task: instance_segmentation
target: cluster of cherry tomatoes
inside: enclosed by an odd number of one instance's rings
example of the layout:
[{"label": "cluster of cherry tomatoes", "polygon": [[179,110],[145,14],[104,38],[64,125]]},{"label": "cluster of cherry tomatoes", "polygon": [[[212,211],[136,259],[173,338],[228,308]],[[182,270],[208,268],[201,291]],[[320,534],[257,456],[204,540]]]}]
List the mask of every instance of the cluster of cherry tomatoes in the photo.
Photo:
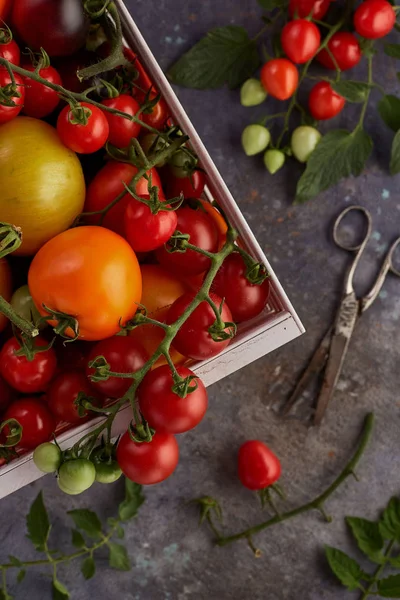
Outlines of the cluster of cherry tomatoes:
[{"label": "cluster of cherry tomatoes", "polygon": [[[286,56],[268,60],[262,67],[259,81],[252,79],[246,82],[242,88],[241,98],[243,106],[254,106],[264,101],[268,94],[280,100],[287,100],[295,94],[299,84],[299,72],[296,65],[303,65],[314,59],[327,69],[346,71],[356,66],[362,58],[361,40],[375,40],[388,35],[396,23],[396,13],[394,7],[386,0],[364,0],[356,9],[353,19],[354,33],[346,30],[328,33],[327,42],[321,37],[321,32],[331,31],[318,26],[317,22],[323,20],[333,0],[290,0],[289,9],[290,20],[282,29],[280,39],[282,50]],[[309,94],[308,107],[311,117],[317,121],[328,120],[339,114],[345,106],[345,98],[336,92],[328,81],[322,80],[314,85]],[[291,142],[291,153],[301,162],[306,162],[311,153],[316,147],[321,137],[314,127],[303,126],[294,132]],[[264,151],[270,145],[271,139],[268,130],[260,125],[251,125],[245,130],[242,142],[246,153],[252,155]],[[273,174],[284,164],[285,154],[279,149],[268,149],[264,157],[266,167]]]},{"label": "cluster of cherry tomatoes", "polygon": [[[252,282],[247,271],[256,264],[238,245],[225,259],[218,270],[209,295],[188,314],[211,265],[211,258],[225,246],[229,228],[221,212],[202,197],[206,178],[187,142],[168,153],[168,146],[184,134],[172,123],[167,105],[157,92],[136,54],[125,47],[126,64],[107,74],[107,86],[94,81],[86,101],[81,100],[82,85],[76,71],[99,62],[111,52],[108,44],[99,46],[96,53],[83,50],[88,24],[80,0],[16,0],[0,41],[0,148],[0,175],[4,184],[0,197],[0,220],[22,229],[22,245],[10,256],[0,260],[0,294],[17,316],[41,332],[31,340],[22,327],[14,327],[4,318],[0,318],[0,455],[10,459],[10,446],[19,451],[34,450],[34,461],[43,472],[57,472],[59,487],[68,494],[79,494],[95,481],[110,483],[123,474],[141,484],[159,483],[173,472],[178,461],[178,446],[175,436],[199,425],[207,409],[207,393],[201,380],[188,368],[193,361],[213,358],[225,349],[233,335],[212,335],[216,322],[235,330],[236,324],[256,317],[267,305],[270,285],[268,279]],[[108,438],[97,450],[87,444],[63,452],[50,440],[55,432],[84,422],[99,411],[127,399],[136,372],[144,370],[135,394],[135,420],[115,447]],[[168,352],[149,364],[169,329],[184,313],[189,316],[179,329]],[[170,240],[175,231],[193,247],[175,252]],[[143,305],[147,311],[142,324],[122,330]],[[20,49],[28,45],[36,53],[21,59]],[[98,358],[111,375],[99,377]],[[67,343],[53,331],[75,341]],[[104,90],[112,90],[110,98],[103,98]],[[135,183],[131,194],[126,187]]]}]

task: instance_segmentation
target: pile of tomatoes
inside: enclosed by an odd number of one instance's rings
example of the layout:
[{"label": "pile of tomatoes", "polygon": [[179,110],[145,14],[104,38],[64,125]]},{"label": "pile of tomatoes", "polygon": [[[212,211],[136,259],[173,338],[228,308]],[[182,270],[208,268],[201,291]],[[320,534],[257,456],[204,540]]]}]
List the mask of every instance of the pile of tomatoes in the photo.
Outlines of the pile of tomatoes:
[{"label": "pile of tomatoes", "polygon": [[[274,58],[264,64],[260,73],[260,80],[250,79],[242,86],[241,99],[243,106],[254,106],[263,102],[268,95],[283,101],[292,98],[299,85],[299,73],[297,65],[303,65],[314,59],[328,70],[346,71],[358,65],[362,57],[362,42],[383,38],[391,32],[396,22],[396,13],[392,4],[386,0],[364,0],[356,9],[353,19],[354,33],[345,29],[337,31],[319,26],[318,22],[323,20],[328,11],[333,0],[290,0],[288,8],[290,19],[282,29],[280,36],[280,43],[284,57]],[[264,157],[265,166],[274,175],[285,163],[285,154],[292,154],[300,163],[305,163],[321,139],[321,135],[315,127],[303,125],[294,130],[289,149],[271,148],[266,150],[271,143],[271,137],[267,128],[260,125],[250,125],[243,131],[242,144],[247,155],[254,155],[266,151]],[[329,81],[322,80],[313,86],[308,96],[308,108],[311,118],[316,121],[329,120],[336,116],[345,108],[346,99],[333,89]],[[321,31],[328,35],[325,39],[321,36]]]},{"label": "pile of tomatoes", "polygon": [[[267,305],[270,283],[265,277],[255,281],[249,275],[258,265],[237,245],[221,264],[209,292],[192,308],[214,258],[226,245],[230,229],[220,210],[202,198],[206,177],[187,141],[168,150],[183,134],[170,118],[168,106],[157,91],[136,54],[125,47],[126,62],[105,75],[107,86],[91,80],[85,102],[77,72],[111,55],[108,43],[100,44],[95,53],[83,49],[90,24],[80,0],[15,0],[0,38],[0,221],[19,228],[23,242],[12,254],[0,260],[0,300],[11,304],[13,326],[0,314],[0,460],[5,461],[26,450],[34,450],[34,461],[43,472],[57,472],[59,487],[68,494],[79,494],[95,481],[110,483],[123,474],[141,484],[161,482],[173,472],[178,462],[178,446],[175,436],[200,424],[208,405],[206,388],[189,367],[193,361],[212,358],[224,350],[233,336],[236,324],[257,317]],[[92,437],[64,452],[52,441],[53,433],[84,422],[99,412],[109,419],[105,438],[99,448]],[[130,399],[135,418],[116,445],[109,439],[114,407]],[[178,330],[169,351],[155,355],[167,332],[185,312],[187,318]],[[170,237],[176,234],[192,247],[176,249]],[[231,335],[214,335],[216,323],[230,329]],[[29,337],[23,323],[41,331],[37,337]],[[19,51],[29,45],[32,52],[26,56]]]}]

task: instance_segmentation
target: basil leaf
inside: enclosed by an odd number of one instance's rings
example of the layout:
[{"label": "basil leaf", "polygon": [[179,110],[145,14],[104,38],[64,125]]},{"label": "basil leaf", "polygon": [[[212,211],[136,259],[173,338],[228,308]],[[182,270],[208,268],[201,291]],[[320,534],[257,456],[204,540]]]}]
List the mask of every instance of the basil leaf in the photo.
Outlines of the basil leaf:
[{"label": "basil leaf", "polygon": [[366,98],[367,94],[370,89],[369,84],[363,82],[351,81],[342,80],[334,83],[331,83],[331,87],[339,94],[346,99],[349,103],[362,103]]},{"label": "basil leaf", "polygon": [[400,540],[400,500],[396,497],[392,497],[383,513],[379,523],[380,530],[381,534],[385,539],[392,540]]},{"label": "basil leaf", "polygon": [[351,591],[361,588],[360,582],[364,577],[365,575],[360,566],[356,561],[341,551],[329,546],[325,546],[325,551],[328,562],[331,569],[336,576],[347,589]]},{"label": "basil leaf", "polygon": [[75,525],[86,533],[91,537],[95,539],[99,539],[102,529],[101,523],[95,512],[87,509],[77,509],[66,512],[73,518]]},{"label": "basil leaf", "polygon": [[131,569],[131,563],[126,549],[123,545],[111,542],[107,545],[109,545],[109,562],[110,566],[116,569],[120,570],[127,571]]},{"label": "basil leaf", "polygon": [[385,54],[391,57],[398,59],[400,59],[400,45],[398,44],[390,43],[386,43],[384,46],[384,50]]},{"label": "basil leaf", "polygon": [[172,82],[185,87],[200,89],[218,88],[227,83],[231,89],[238,87],[253,74],[260,64],[260,60],[255,41],[250,39],[245,29],[241,27],[232,25],[213,29],[202,39],[186,53],[170,68],[168,75]]},{"label": "basil leaf", "polygon": [[378,110],[381,117],[386,124],[391,129],[396,132],[400,129],[400,99],[393,95],[385,95],[378,104]]},{"label": "basil leaf", "polygon": [[95,562],[92,556],[89,556],[82,562],[81,567],[81,571],[85,579],[87,580],[91,578],[95,575],[96,567]]},{"label": "basil leaf", "polygon": [[346,517],[346,522],[350,527],[353,534],[361,551],[369,557],[371,561],[381,564],[384,562],[384,558],[381,551],[382,551],[384,545],[384,541],[379,528],[379,524],[365,519],[353,517]]},{"label": "basil leaf", "polygon": [[335,130],[328,133],[323,137],[310,157],[305,171],[298,182],[295,203],[297,204],[305,202],[316,196],[321,192],[335,185],[340,179],[352,175],[357,176],[362,173],[373,146],[371,138],[364,130],[357,128],[351,133],[345,130]]},{"label": "basil leaf", "polygon": [[378,593],[381,597],[388,598],[400,598],[400,574],[396,575],[390,576],[377,582]]},{"label": "basil leaf", "polygon": [[396,134],[393,140],[391,154],[390,171],[392,175],[398,174],[400,171],[400,129]]},{"label": "basil leaf", "polygon": [[145,498],[142,492],[142,486],[131,481],[127,479],[125,481],[125,498],[120,504],[118,509],[119,513],[119,517],[121,521],[126,521],[137,516],[138,510],[145,500]]},{"label": "basil leaf", "polygon": [[31,540],[37,550],[43,551],[50,532],[50,525],[46,509],[44,505],[42,492],[41,491],[32,504],[29,513],[26,518],[28,533],[27,537]]}]

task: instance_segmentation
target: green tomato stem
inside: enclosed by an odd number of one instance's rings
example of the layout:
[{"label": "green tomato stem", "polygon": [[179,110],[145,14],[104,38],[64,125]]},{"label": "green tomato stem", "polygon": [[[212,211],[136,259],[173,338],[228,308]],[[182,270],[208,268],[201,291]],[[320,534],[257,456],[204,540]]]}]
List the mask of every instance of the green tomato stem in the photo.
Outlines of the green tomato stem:
[{"label": "green tomato stem", "polygon": [[18,329],[29,337],[33,338],[39,335],[39,329],[32,323],[17,314],[9,303],[0,295],[0,313],[4,314]]},{"label": "green tomato stem", "polygon": [[397,540],[391,540],[388,545],[386,549],[384,554],[385,562],[377,567],[372,576],[373,579],[365,589],[362,594],[359,600],[366,600],[369,596],[374,595],[380,595],[373,592],[372,593],[372,589],[376,582],[380,577],[380,576],[387,564],[393,548]]},{"label": "green tomato stem", "polygon": [[368,55],[368,82],[369,86],[363,105],[360,116],[359,122],[356,129],[362,129],[371,93],[373,85],[373,57]]}]

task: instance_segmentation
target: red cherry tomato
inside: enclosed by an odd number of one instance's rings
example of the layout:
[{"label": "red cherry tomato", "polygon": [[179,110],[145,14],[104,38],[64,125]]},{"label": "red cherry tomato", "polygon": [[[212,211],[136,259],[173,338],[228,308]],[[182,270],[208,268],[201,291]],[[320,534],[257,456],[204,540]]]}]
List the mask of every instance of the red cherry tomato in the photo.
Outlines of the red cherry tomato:
[{"label": "red cherry tomato", "polygon": [[[148,359],[147,355],[141,344],[135,338],[128,336],[115,336],[110,338],[103,340],[96,344],[92,349],[89,356],[89,362],[100,356],[104,357],[110,366],[110,371],[125,373],[133,373],[137,371],[145,364]],[[91,382],[92,387],[105,397],[117,398],[121,398],[128,390],[133,381],[132,379],[110,377],[107,381]],[[87,367],[86,374],[90,382],[90,375],[94,374],[94,369]]]},{"label": "red cherry tomato", "polygon": [[289,13],[292,18],[296,15],[300,18],[303,18],[311,16],[316,20],[320,20],[324,17],[328,10],[332,0],[290,0],[289,7]]},{"label": "red cherry tomato", "polygon": [[280,100],[285,100],[291,97],[297,88],[299,76],[297,69],[293,63],[287,59],[283,58],[279,58],[277,59],[273,59],[264,64],[261,70],[260,76],[261,82],[267,92],[272,96]]},{"label": "red cherry tomato", "polygon": [[[115,146],[119,148],[124,148],[129,146],[132,138],[138,138],[141,128],[140,124],[122,117],[110,113],[106,111],[104,113],[109,125],[109,134],[108,141]],[[135,116],[140,111],[140,107],[137,101],[127,94],[122,94],[115,98],[106,99],[102,101],[103,105],[123,112],[131,116]]]},{"label": "red cherry tomato", "polygon": [[0,414],[8,408],[13,399],[14,392],[4,379],[0,375]]},{"label": "red cherry tomato", "polygon": [[74,403],[81,391],[90,397],[94,397],[95,393],[83,371],[74,370],[70,370],[62,373],[53,380],[47,392],[47,399],[49,408],[53,415],[60,421],[64,421],[72,424],[81,422],[83,418],[78,413],[78,408]]},{"label": "red cherry tomato", "polygon": [[[19,95],[13,96],[10,98],[15,104],[15,106],[10,106],[0,105],[0,124],[2,124],[12,120],[21,112],[24,103],[25,95],[25,91],[23,79],[16,73],[14,73],[14,77],[17,87],[17,91]],[[2,68],[4,69],[0,69],[0,87],[4,87],[12,83],[10,76],[6,69]]]},{"label": "red cherry tomato", "polygon": [[2,34],[0,38],[0,57],[5,59],[13,64],[18,66],[20,63],[20,49],[18,45],[14,39],[10,39],[9,33],[5,30],[1,30]]},{"label": "red cherry tomato", "polygon": [[273,484],[280,478],[281,472],[281,465],[279,460],[275,454],[262,442],[257,440],[251,440],[244,443],[239,449],[238,462],[238,472],[239,478],[242,484],[249,489],[257,491],[264,489]]},{"label": "red cherry tomato", "polygon": [[315,56],[319,48],[321,40],[320,32],[317,26],[312,22],[305,19],[297,19],[287,23],[284,27],[281,34],[281,41],[283,50],[290,60],[297,64],[302,64],[307,62]]},{"label": "red cherry tomato", "polygon": [[[129,164],[113,161],[109,161],[96,175],[88,187],[87,192],[84,212],[92,212],[100,210],[104,208],[108,205],[125,189],[123,183],[129,184],[138,171],[137,167]],[[124,236],[124,216],[126,208],[132,198],[127,192],[124,197],[111,209],[107,213],[102,223],[103,226],[123,236]],[[143,176],[137,184],[135,192],[140,196],[148,194],[148,181]],[[160,179],[156,169],[152,169],[149,173],[152,177],[152,185],[159,187],[159,197],[164,198]],[[100,216],[94,216],[87,219],[89,223],[95,225],[100,224]]]},{"label": "red cherry tomato", "polygon": [[212,284],[212,290],[218,295],[226,300],[231,311],[234,322],[237,323],[248,320],[258,315],[265,307],[267,303],[270,291],[270,284],[269,279],[265,279],[260,285],[250,283],[246,277],[246,266],[243,259],[239,253],[231,253],[225,260],[219,270]]},{"label": "red cherry tomato", "polygon": [[[27,394],[45,391],[48,384],[52,379],[56,371],[57,365],[56,355],[52,348],[36,353],[33,360],[29,361],[25,356],[18,356],[14,353],[22,348],[16,338],[10,338],[4,345],[0,352],[0,374],[14,389]],[[46,340],[35,338],[35,346],[40,347],[49,345]]]},{"label": "red cherry tomato", "polygon": [[[149,206],[137,200],[132,198],[126,208],[124,219],[125,231],[125,237],[133,249],[138,252],[146,252],[154,250],[164,245],[168,240],[177,228],[178,219],[175,211],[171,210],[159,210],[155,215]],[[148,201],[149,197],[142,196]],[[171,205],[165,204],[166,208]]]},{"label": "red cherry tomato", "polygon": [[168,478],[174,471],[177,465],[179,458],[179,450],[178,445],[174,436],[167,433],[155,433],[150,442],[135,442],[130,438],[129,431],[122,436],[117,448],[117,460],[120,467],[126,477],[135,482],[142,485],[148,485],[158,483]]},{"label": "red cherry tomato", "polygon": [[[211,306],[206,301],[202,301],[199,305],[182,325],[173,341],[173,345],[180,353],[189,358],[197,360],[201,360],[214,357],[223,351],[230,342],[230,338],[219,342],[213,339],[209,330],[216,323],[216,316]],[[169,310],[166,317],[166,323],[171,324],[177,320],[183,313],[193,300],[196,294],[191,292],[185,294],[176,300]],[[222,303],[222,298],[211,292],[210,297],[219,309],[222,304],[221,317],[223,322],[228,323],[233,321],[232,314],[226,302]]]},{"label": "red cherry tomato", "polygon": [[[167,121],[169,117],[169,110],[167,105],[164,99],[160,98],[157,103],[153,108],[152,106],[151,112],[142,112],[141,118],[146,124],[156,129],[160,130],[164,128]],[[150,95],[150,100],[154,100],[157,94],[152,92]],[[145,98],[139,94],[137,97],[143,103]]]},{"label": "red cherry tomato", "polygon": [[13,402],[4,415],[3,420],[14,419],[22,426],[22,435],[20,443],[18,445],[27,449],[33,449],[39,445],[49,440],[55,430],[56,424],[55,419],[43,401],[34,397],[25,397]]},{"label": "red cherry tomato", "polygon": [[[25,89],[25,98],[23,112],[30,117],[38,118],[42,118],[53,112],[58,105],[60,100],[58,93],[45,85],[27,77],[24,77]],[[51,66],[40,69],[39,74],[40,76],[50,82],[58,85],[62,85],[62,81],[60,76],[56,69]],[[32,65],[24,65],[24,68],[29,71],[34,72],[36,68]]]},{"label": "red cherry tomato", "polygon": [[[344,71],[352,68],[360,62],[362,56],[360,47],[356,37],[352,33],[346,32],[338,32],[332,36],[328,44],[328,48],[334,57],[340,70]],[[317,54],[317,60],[328,69],[335,69],[335,63],[325,48]]]},{"label": "red cherry tomato", "polygon": [[377,39],[386,36],[394,27],[396,20],[396,14],[393,6],[387,0],[365,0],[357,9],[354,16],[354,25],[358,34],[367,39]]},{"label": "red cherry tomato", "polygon": [[63,143],[69,148],[75,152],[85,154],[89,154],[95,152],[104,146],[107,140],[109,132],[109,127],[108,122],[102,111],[98,108],[85,102],[79,104],[84,109],[87,116],[87,124],[81,124],[77,121],[68,105],[61,111],[57,121],[57,131]]},{"label": "red cherry tomato", "polygon": [[345,105],[345,99],[333,90],[329,82],[321,81],[313,87],[309,96],[309,101],[308,101],[310,113],[313,118],[317,120],[327,120],[332,118],[341,112]]},{"label": "red cherry tomato", "polygon": [[195,170],[190,177],[175,177],[168,171],[165,183],[166,194],[168,199],[179,196],[182,193],[185,198],[199,198],[203,193],[205,185],[205,174],[199,170]]},{"label": "red cherry tomato", "polygon": [[[194,389],[183,398],[173,391],[174,381],[169,365],[165,365],[157,368],[146,375],[139,387],[137,393],[140,409],[144,417],[157,432],[176,434],[183,433],[192,429],[198,425],[205,415],[208,405],[207,393],[204,385],[200,379],[193,379],[189,385],[189,389]],[[195,374],[184,366],[176,366],[177,372],[184,379]]]},{"label": "red cherry tomato", "polygon": [[[209,252],[216,252],[218,249],[219,238],[217,229],[211,217],[199,209],[193,209],[188,206],[184,206],[176,211],[177,219],[177,224],[176,229],[181,232],[190,236],[189,242],[194,245]],[[187,250],[184,252],[178,252],[170,253],[163,247],[156,251],[157,260],[165,267],[182,275],[197,275],[207,270],[211,263],[209,258],[193,250]]]}]

